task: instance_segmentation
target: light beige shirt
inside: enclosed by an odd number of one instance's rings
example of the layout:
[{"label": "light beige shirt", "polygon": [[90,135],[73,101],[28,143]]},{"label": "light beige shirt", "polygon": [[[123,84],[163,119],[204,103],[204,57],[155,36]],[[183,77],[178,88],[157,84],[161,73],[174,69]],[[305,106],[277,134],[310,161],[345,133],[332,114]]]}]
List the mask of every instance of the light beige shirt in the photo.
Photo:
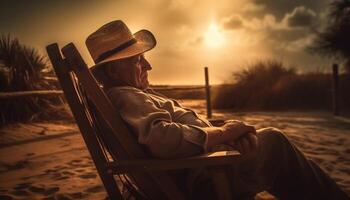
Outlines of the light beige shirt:
[{"label": "light beige shirt", "polygon": [[127,124],[131,126],[132,130],[137,134],[139,143],[145,145],[155,157],[164,158],[171,158],[191,156],[202,153],[204,153],[207,139],[207,135],[202,127],[206,127],[211,126],[210,122],[200,117],[193,111],[183,107],[176,101],[157,94],[149,90],[145,91],[132,87],[125,86],[111,88],[107,93],[115,107],[118,109],[122,118]]}]

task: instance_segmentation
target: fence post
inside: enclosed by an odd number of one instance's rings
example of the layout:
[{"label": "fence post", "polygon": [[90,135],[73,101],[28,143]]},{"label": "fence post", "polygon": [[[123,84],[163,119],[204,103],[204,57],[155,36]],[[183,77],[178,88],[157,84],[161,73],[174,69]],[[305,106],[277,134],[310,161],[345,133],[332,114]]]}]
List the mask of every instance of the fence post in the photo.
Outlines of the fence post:
[{"label": "fence post", "polygon": [[339,79],[338,72],[339,72],[338,68],[338,64],[333,64],[332,68],[333,72],[333,88],[332,92],[333,98],[333,114],[335,115],[339,115]]},{"label": "fence post", "polygon": [[208,71],[208,67],[203,68],[205,69],[205,84],[206,96],[207,112],[207,117],[209,120],[212,116],[211,103],[210,91],[209,76]]}]

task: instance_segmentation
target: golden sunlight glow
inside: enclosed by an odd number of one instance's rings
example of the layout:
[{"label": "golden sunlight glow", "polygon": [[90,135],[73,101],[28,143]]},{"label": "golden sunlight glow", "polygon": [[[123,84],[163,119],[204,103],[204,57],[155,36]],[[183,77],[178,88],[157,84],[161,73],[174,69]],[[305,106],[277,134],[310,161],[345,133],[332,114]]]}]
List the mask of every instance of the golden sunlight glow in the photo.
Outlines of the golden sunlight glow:
[{"label": "golden sunlight glow", "polygon": [[221,46],[224,42],[224,37],[222,33],[219,29],[215,23],[211,23],[208,29],[205,33],[204,37],[204,41],[207,47],[215,48]]}]

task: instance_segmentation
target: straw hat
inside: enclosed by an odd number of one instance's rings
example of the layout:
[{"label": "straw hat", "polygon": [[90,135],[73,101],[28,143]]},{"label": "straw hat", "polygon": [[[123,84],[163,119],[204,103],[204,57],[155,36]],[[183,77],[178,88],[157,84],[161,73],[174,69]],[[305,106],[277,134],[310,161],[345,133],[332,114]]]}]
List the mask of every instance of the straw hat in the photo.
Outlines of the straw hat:
[{"label": "straw hat", "polygon": [[156,44],[156,40],[154,36],[150,31],[146,30],[141,30],[133,34],[131,32],[123,21],[118,20],[107,23],[90,35],[88,37],[86,40],[86,45],[96,65],[92,68],[96,68],[99,64],[114,60],[116,60],[131,57],[145,52],[153,48]]}]

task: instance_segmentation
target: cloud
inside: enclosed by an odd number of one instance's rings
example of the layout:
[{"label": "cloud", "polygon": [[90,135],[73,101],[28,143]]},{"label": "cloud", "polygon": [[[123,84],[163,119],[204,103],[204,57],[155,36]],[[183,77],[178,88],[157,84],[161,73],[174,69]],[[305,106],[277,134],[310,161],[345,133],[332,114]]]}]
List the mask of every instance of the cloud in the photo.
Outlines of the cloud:
[{"label": "cloud", "polygon": [[279,42],[291,42],[299,39],[305,37],[311,33],[302,29],[274,29],[276,30],[272,30],[266,31],[266,35],[270,37],[272,37],[270,38]]},{"label": "cloud", "polygon": [[276,19],[281,20],[285,17],[285,14],[289,12],[291,8],[295,8],[298,7],[303,6],[312,10],[318,13],[324,10],[327,5],[329,2],[329,0],[277,0],[252,0],[252,4],[253,3],[260,6],[264,6],[264,9],[265,13],[270,13],[277,17],[276,18]]},{"label": "cloud", "polygon": [[286,13],[280,21],[274,14],[269,13],[265,13],[262,17],[255,17],[250,20],[246,20],[241,18],[245,27],[255,30],[289,30],[302,28],[306,28],[316,24],[319,20],[316,13],[312,10],[303,6],[298,6],[291,11]]},{"label": "cloud", "polygon": [[291,13],[287,13],[282,21],[284,21],[288,26],[289,27],[293,28],[302,27],[308,27],[314,23],[316,21],[317,17],[316,13],[314,11],[303,6],[298,6],[300,7],[295,7],[293,11]]},{"label": "cloud", "polygon": [[275,16],[272,14],[266,14],[260,18],[254,17],[250,19],[242,17],[241,15],[233,15],[229,17],[222,20],[222,26],[227,30],[238,29],[243,28],[249,31],[256,31],[273,30],[277,30],[286,29],[285,25],[280,22],[277,21]]},{"label": "cloud", "polygon": [[303,28],[307,28],[313,25],[316,25],[320,20],[315,12],[311,9],[307,8],[303,6],[299,6],[288,12],[286,12],[283,18],[280,20],[273,14],[269,13],[265,13],[265,14],[259,17],[244,18],[243,16],[239,15],[234,15],[226,19],[225,23],[223,24],[225,29],[233,29],[244,28],[256,31],[289,30]]},{"label": "cloud", "polygon": [[[274,14],[265,12],[261,17],[248,17],[242,13],[241,15],[235,14],[222,19],[222,25],[226,31],[237,33],[237,31],[243,31],[247,37],[245,38],[253,38],[256,40],[251,44],[258,45],[263,45],[272,51],[281,52],[287,52],[292,53],[303,52],[305,48],[312,40],[313,35],[307,27],[317,22],[317,15],[314,11],[303,6],[298,6],[291,9],[285,13],[283,18],[278,19]],[[238,43],[238,44],[245,43],[250,44],[246,42],[242,42],[242,37]],[[253,45],[244,45],[248,47]],[[236,44],[235,46],[240,46]]]},{"label": "cloud", "polygon": [[310,45],[315,37],[316,36],[312,34],[302,38],[301,38],[297,40],[293,41],[286,45],[286,50],[293,52],[303,51],[307,48],[306,47]]},{"label": "cloud", "polygon": [[255,31],[277,30],[285,28],[277,21],[275,16],[272,14],[266,14],[261,18],[254,18],[251,20],[250,21],[246,20],[245,23],[246,27],[251,29]]},{"label": "cloud", "polygon": [[243,11],[248,12],[252,12],[261,11],[265,9],[265,5],[260,5],[253,3],[250,2],[250,3],[245,4],[243,8]]},{"label": "cloud", "polygon": [[226,29],[238,29],[243,27],[243,20],[241,16],[239,15],[233,15],[223,20],[223,27]]}]

